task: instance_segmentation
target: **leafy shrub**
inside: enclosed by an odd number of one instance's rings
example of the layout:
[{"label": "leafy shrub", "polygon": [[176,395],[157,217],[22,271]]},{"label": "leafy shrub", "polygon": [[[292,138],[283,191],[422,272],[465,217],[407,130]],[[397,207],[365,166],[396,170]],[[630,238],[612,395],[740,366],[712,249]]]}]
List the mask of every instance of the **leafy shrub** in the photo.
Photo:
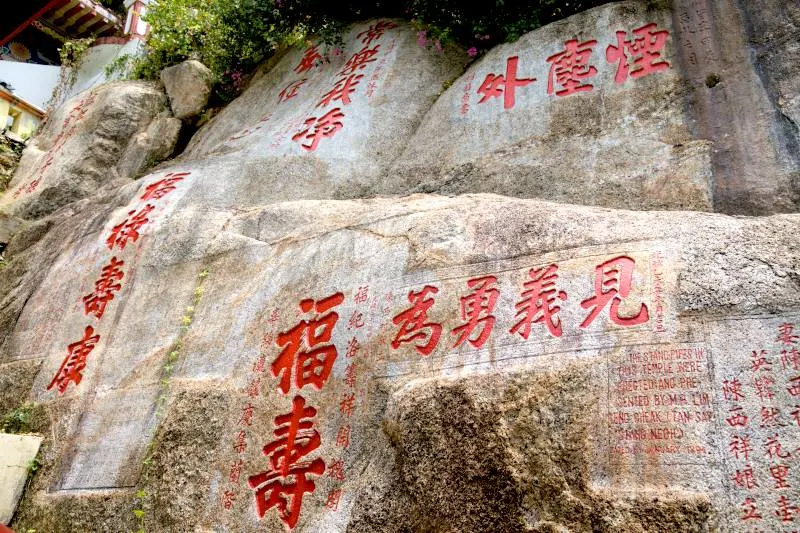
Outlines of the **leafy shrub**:
[{"label": "leafy shrub", "polygon": [[214,72],[218,95],[229,98],[241,88],[243,75],[282,48],[303,43],[314,37],[322,42],[321,52],[326,56],[341,45],[341,30],[350,23],[374,17],[392,17],[409,19],[418,30],[419,44],[439,50],[450,44],[458,44],[474,56],[501,42],[511,41],[542,25],[605,2],[601,0],[575,0],[568,2],[553,0],[498,0],[483,4],[451,0],[403,0],[392,2],[371,2],[361,1],[333,2],[318,0],[157,0],[151,4],[145,17],[152,27],[145,56],[134,64],[133,78],[156,79],[163,68],[188,59],[198,59]]}]

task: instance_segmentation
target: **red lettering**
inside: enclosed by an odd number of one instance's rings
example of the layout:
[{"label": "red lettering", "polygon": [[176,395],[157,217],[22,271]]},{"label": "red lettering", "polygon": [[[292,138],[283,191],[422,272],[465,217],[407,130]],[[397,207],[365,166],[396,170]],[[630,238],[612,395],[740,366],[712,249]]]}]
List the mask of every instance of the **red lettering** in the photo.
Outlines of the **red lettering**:
[{"label": "red lettering", "polygon": [[515,103],[515,93],[517,87],[522,87],[536,81],[535,78],[526,79],[524,78],[516,78],[518,61],[518,56],[508,57],[506,68],[505,76],[491,73],[487,75],[485,79],[477,91],[477,93],[483,95],[478,102],[480,104],[485,102],[490,98],[503,96],[504,109],[510,109],[514,107]]},{"label": "red lettering", "polygon": [[[668,69],[670,65],[667,61],[662,60],[661,53],[669,36],[669,31],[654,31],[658,26],[652,23],[633,30],[634,38],[627,41],[627,31],[616,31],[617,45],[609,45],[606,50],[606,58],[609,63],[617,63],[615,78],[615,83],[624,83],[629,76],[636,79],[650,74]],[[630,68],[630,60],[632,60],[634,69]]]},{"label": "red lettering", "polygon": [[547,94],[553,94],[554,90],[554,82],[565,88],[555,92],[556,96],[565,96],[579,92],[591,91],[594,86],[583,81],[597,74],[597,69],[589,64],[593,46],[597,44],[596,39],[580,43],[575,39],[565,41],[565,50],[551,56],[547,60],[551,65],[548,81]]},{"label": "red lettering", "polygon": [[314,310],[315,316],[309,320],[303,320],[289,330],[278,335],[275,343],[283,349],[271,366],[272,375],[280,378],[279,389],[286,395],[289,391],[293,372],[296,386],[300,389],[309,383],[319,391],[329,376],[337,355],[336,347],[330,342],[333,330],[339,315],[330,309],[344,302],[343,293],[337,293],[320,300],[305,299],[300,302],[299,307],[304,314]]}]

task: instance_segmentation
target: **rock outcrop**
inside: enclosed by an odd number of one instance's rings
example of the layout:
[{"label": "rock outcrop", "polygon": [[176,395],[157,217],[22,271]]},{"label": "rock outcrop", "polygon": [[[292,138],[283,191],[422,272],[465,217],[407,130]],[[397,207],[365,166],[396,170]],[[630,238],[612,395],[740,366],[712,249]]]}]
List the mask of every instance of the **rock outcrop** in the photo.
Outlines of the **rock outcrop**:
[{"label": "rock outcrop", "polygon": [[180,121],[171,118],[165,94],[154,85],[142,82],[117,82],[104,85],[72,98],[50,115],[42,131],[24,152],[19,168],[10,184],[8,192],[0,199],[0,210],[25,219],[41,218],[72,202],[91,196],[106,188],[115,188],[138,177],[147,169],[170,155],[177,141]]},{"label": "rock outcrop", "polygon": [[[371,21],[349,29],[343,54],[326,61],[312,48],[290,51],[264,66],[244,94],[198,131],[183,154],[134,181],[132,169],[163,145],[147,141],[179,119],[167,115],[165,95],[143,84],[113,84],[100,89],[75,123],[75,146],[36,155],[57,136],[54,125],[25,157],[14,186],[27,183],[39,159],[54,155],[41,192],[4,200],[8,266],[0,272],[0,411],[33,401],[32,430],[43,435],[41,471],[33,478],[11,525],[21,530],[377,532],[616,532],[781,531],[799,518],[800,391],[800,213],[731,216],[796,210],[791,120],[792,70],[774,66],[781,44],[770,43],[739,68],[740,80],[695,50],[704,33],[764,31],[794,9],[765,0],[761,12],[728,4],[637,2],[612,3],[538,30],[494,50],[459,75],[460,55],[436,55],[417,46],[412,28],[399,21]],[[747,89],[752,89],[753,144],[723,137],[718,122],[699,123],[713,108],[735,110]],[[96,132],[119,130],[113,103],[132,92],[149,104],[127,140]],[[625,40],[639,36],[651,46],[650,72],[631,76],[642,63],[629,56],[627,79],[617,81]],[[586,51],[571,73],[554,72],[553,94],[548,94],[548,72],[571,42]],[[741,181],[732,182],[718,150],[743,163]],[[744,44],[713,59],[722,62],[749,49]],[[76,103],[71,101],[50,123],[62,121]],[[521,81],[509,102],[510,79]]]},{"label": "rock outcrop", "polygon": [[208,103],[213,83],[213,75],[207,67],[198,61],[190,60],[177,65],[164,69],[160,76],[170,100],[170,105],[175,117],[179,119],[191,118],[200,114]]}]

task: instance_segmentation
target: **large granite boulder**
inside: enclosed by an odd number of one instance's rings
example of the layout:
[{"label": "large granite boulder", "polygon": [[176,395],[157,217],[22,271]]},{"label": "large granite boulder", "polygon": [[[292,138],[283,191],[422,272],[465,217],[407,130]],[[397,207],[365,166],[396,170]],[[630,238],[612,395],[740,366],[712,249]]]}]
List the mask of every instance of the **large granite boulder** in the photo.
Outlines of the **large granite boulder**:
[{"label": "large granite boulder", "polygon": [[[373,190],[378,192],[442,192],[450,194],[488,192],[592,205],[638,209],[691,209],[753,214],[794,211],[800,203],[800,156],[797,149],[797,127],[791,128],[777,110],[783,110],[790,121],[797,82],[791,59],[797,53],[795,25],[784,23],[785,12],[796,13],[796,8],[777,1],[770,10],[749,2],[747,10],[758,14],[759,27],[785,37],[773,40],[761,33],[765,51],[754,58],[746,38],[750,23],[734,2],[676,2],[621,2],[604,5],[533,31],[516,42],[496,47],[475,64],[438,99],[389,175],[390,179]],[[759,78],[763,69],[776,77],[766,83]]]},{"label": "large granite boulder", "polygon": [[466,55],[454,49],[440,55],[418,46],[416,33],[407,22],[374,20],[354,26],[343,35],[344,49],[331,51],[324,58],[321,44],[291,50],[267,63],[244,93],[217,115],[195,135],[179,161],[181,168],[204,168],[213,165],[216,173],[226,176],[225,187],[228,194],[245,197],[254,202],[293,200],[300,198],[356,198],[385,181],[388,171],[443,88],[461,73]]},{"label": "large granite boulder", "polygon": [[213,83],[213,75],[207,67],[198,61],[194,60],[189,60],[165,69],[160,73],[160,78],[165,87],[174,116],[179,119],[191,118],[201,113],[207,104],[210,96]]},{"label": "large granite boulder", "polygon": [[[110,154],[141,161],[156,121],[167,118],[165,95],[142,98],[148,113],[124,144],[116,135],[126,106],[113,106],[115,92],[155,91],[144,84],[117,84],[100,90],[67,125],[93,142],[63,144],[64,158],[50,163],[53,188],[85,167],[92,190],[8,201],[0,221],[7,263],[0,273],[0,410],[34,402],[31,430],[43,435],[40,472],[32,478],[11,524],[16,530],[71,531],[536,532],[788,531],[800,518],[800,280],[799,215],[735,216],[698,210],[782,211],[791,208],[791,129],[777,131],[770,83],[754,84],[759,57],[735,64],[733,51],[720,51],[729,71],[698,53],[690,70],[687,50],[703,44],[712,19],[735,35],[751,19],[774,28],[776,17],[725,2],[667,8],[663,1],[610,4],[540,30],[488,53],[434,102],[458,69],[457,58],[420,49],[409,25],[377,20],[354,26],[346,35],[346,50],[326,61],[311,48],[289,51],[266,66],[244,94],[199,131],[181,157],[133,182]],[[546,73],[523,69],[546,61],[574,38],[577,45],[597,39],[592,91],[547,95]],[[645,29],[669,67],[618,82],[608,46]],[[732,118],[729,140],[715,117],[704,136],[692,109],[736,109],[749,87],[751,106]],[[497,77],[515,64],[520,84],[512,102],[495,92]],[[741,164],[743,181],[731,182],[719,150]],[[565,160],[587,176],[570,182],[558,169]],[[538,193],[529,192],[533,167],[548,173]],[[37,169],[32,151],[17,180]],[[532,126],[533,103],[548,124]],[[786,80],[784,73],[767,69],[764,80]],[[512,194],[607,206],[572,205]],[[625,147],[628,166],[612,166]],[[316,129],[316,119],[331,113],[332,122]],[[338,85],[340,101],[324,96]],[[753,117],[752,132],[736,129]]]},{"label": "large granite boulder", "polygon": [[7,192],[0,200],[0,210],[25,219],[40,218],[71,202],[93,195],[105,187],[115,188],[139,176],[147,169],[171,154],[178,138],[180,121],[171,117],[165,94],[153,84],[141,82],[117,82],[100,86],[68,100],[50,116],[42,131],[25,150],[17,170]]},{"label": "large granite boulder", "polygon": [[[780,526],[779,506],[800,497],[793,487],[773,493],[778,462],[767,453],[792,453],[800,444],[793,415],[798,313],[800,302],[800,256],[795,244],[800,215],[740,219],[716,214],[615,211],[485,195],[452,198],[418,195],[397,200],[301,201],[235,211],[198,207],[190,191],[215,177],[192,173],[150,176],[119,191],[116,210],[80,226],[80,237],[59,247],[47,239],[11,256],[10,266],[20,281],[15,298],[27,301],[2,348],[3,374],[17,376],[36,403],[47,408],[63,437],[49,445],[48,465],[15,519],[18,527],[88,527],[90,517],[111,530],[131,529],[136,517],[122,509],[142,509],[147,530],[278,531],[291,522],[297,531],[671,531],[738,530],[744,504],[757,507],[768,530]],[[280,439],[281,416],[295,410],[309,423],[301,440],[310,487],[285,510],[269,503],[269,443]],[[23,268],[43,247],[53,257],[46,275]],[[55,234],[94,211],[89,205],[51,230]],[[735,480],[751,469],[758,485],[745,493]],[[307,320],[318,320],[314,337],[293,337]],[[753,448],[749,456],[730,443],[746,436]]]}]

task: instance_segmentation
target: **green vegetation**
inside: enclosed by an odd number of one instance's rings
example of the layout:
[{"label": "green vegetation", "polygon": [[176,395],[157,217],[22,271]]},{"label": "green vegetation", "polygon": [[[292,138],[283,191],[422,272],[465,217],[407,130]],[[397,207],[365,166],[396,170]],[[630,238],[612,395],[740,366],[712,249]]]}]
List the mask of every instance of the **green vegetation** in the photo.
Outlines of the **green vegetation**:
[{"label": "green vegetation", "polygon": [[30,426],[31,420],[35,407],[33,403],[26,403],[21,406],[12,410],[4,415],[0,427],[0,432],[17,434],[30,432]]},{"label": "green vegetation", "polygon": [[[193,322],[196,308],[199,304],[204,293],[203,284],[210,273],[204,268],[198,275],[198,280],[193,295],[192,305],[186,307],[185,311],[181,318],[180,334],[176,340],[169,349],[162,371],[159,394],[156,403],[156,417],[159,424],[165,415],[169,390],[174,367],[180,356],[183,346],[183,342]],[[144,488],[140,488],[135,494],[135,507],[131,510],[137,522],[137,533],[146,533],[145,524],[145,509],[146,501],[149,495]],[[138,484],[146,486],[149,480],[150,470],[153,460],[154,441],[152,437],[148,444],[143,462],[144,468]]]},{"label": "green vegetation", "polygon": [[308,42],[312,37],[321,41],[320,53],[327,58],[340,52],[342,29],[349,23],[374,17],[395,17],[410,20],[418,32],[418,43],[439,52],[447,45],[458,44],[472,57],[501,42],[511,41],[542,25],[605,2],[601,0],[579,0],[568,2],[553,0],[496,0],[483,4],[450,0],[404,0],[392,2],[370,2],[354,1],[333,3],[317,0],[155,0],[144,17],[152,26],[145,56],[134,63],[132,78],[156,79],[162,69],[187,59],[197,59],[209,67],[215,75],[217,94],[227,100],[241,89],[244,74],[282,48]]}]

